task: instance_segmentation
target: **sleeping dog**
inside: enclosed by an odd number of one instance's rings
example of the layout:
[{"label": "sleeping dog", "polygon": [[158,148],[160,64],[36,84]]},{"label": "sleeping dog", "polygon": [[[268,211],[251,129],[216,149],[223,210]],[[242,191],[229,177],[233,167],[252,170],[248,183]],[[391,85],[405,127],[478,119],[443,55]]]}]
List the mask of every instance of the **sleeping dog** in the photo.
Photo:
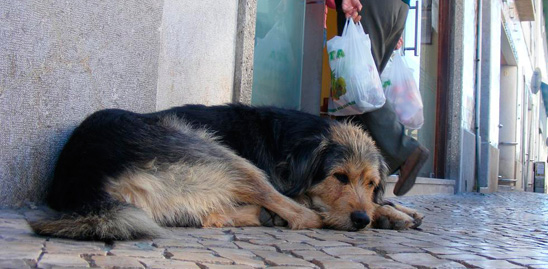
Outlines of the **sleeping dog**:
[{"label": "sleeping dog", "polygon": [[150,114],[141,114],[112,109],[96,112],[83,121],[75,130],[60,154],[47,198],[48,205],[60,213],[52,218],[31,222],[31,227],[39,234],[79,239],[119,240],[161,236],[164,231],[161,226],[201,227],[260,226],[259,214],[263,208],[284,219],[291,229],[328,228],[352,231],[367,227],[399,229],[413,228],[419,226],[423,216],[410,209],[382,201],[387,170],[382,157],[371,138],[357,126],[322,118],[297,111],[266,107],[253,107],[242,105],[212,106],[188,105]]}]

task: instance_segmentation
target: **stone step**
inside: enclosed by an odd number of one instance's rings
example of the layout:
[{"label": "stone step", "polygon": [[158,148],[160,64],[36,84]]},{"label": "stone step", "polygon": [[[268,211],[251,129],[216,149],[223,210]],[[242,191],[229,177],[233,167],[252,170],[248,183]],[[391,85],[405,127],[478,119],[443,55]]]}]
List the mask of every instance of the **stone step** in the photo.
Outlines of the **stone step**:
[{"label": "stone step", "polygon": [[515,191],[515,186],[507,185],[500,185],[499,183],[498,190],[498,191],[503,192],[510,192]]},{"label": "stone step", "polygon": [[[414,187],[404,196],[428,195],[445,194],[454,194],[455,180],[441,179],[433,178],[417,177]],[[398,179],[398,175],[391,175],[387,180],[385,188],[385,197],[394,197],[393,190],[396,183]]]},{"label": "stone step", "polygon": [[517,181],[517,179],[511,179],[499,178],[498,181],[499,186],[502,185],[515,186]]}]

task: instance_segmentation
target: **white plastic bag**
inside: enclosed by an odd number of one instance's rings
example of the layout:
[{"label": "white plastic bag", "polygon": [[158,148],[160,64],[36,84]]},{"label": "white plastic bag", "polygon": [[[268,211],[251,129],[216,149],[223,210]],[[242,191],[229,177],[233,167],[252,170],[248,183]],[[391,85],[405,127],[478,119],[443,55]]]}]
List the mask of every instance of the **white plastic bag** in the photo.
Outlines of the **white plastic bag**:
[{"label": "white plastic bag", "polygon": [[331,70],[331,90],[328,105],[328,114],[338,116],[354,115],[359,114],[377,109],[383,106],[386,100],[384,95],[380,78],[374,61],[371,52],[371,43],[368,35],[364,33],[361,23],[356,24],[350,19],[348,19],[344,30],[342,36],[336,36],[327,42],[327,48],[329,59],[329,63]]},{"label": "white plastic bag", "polygon": [[400,122],[406,127],[410,129],[420,129],[424,123],[423,110],[423,104],[421,98],[420,92],[418,88],[413,75],[413,71],[407,64],[401,55],[401,51],[397,51],[393,57],[392,61],[383,72],[381,77],[385,91],[386,100],[391,103]]}]

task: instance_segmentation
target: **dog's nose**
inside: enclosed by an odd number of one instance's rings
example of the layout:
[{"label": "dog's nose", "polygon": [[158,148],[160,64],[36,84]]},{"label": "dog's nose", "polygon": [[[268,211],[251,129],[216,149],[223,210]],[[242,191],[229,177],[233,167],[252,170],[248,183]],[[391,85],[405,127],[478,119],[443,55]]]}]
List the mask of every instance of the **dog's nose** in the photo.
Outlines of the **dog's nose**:
[{"label": "dog's nose", "polygon": [[370,220],[368,216],[365,211],[355,211],[351,213],[351,221],[352,221],[355,228],[360,229],[364,228],[369,224]]}]

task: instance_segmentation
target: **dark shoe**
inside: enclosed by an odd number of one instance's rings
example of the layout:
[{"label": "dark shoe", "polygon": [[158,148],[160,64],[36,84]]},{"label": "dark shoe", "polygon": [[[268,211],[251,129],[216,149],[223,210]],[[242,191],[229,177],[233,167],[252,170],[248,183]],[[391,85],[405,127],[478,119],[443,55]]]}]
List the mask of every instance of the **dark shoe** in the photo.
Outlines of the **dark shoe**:
[{"label": "dark shoe", "polygon": [[413,152],[405,161],[400,168],[400,173],[399,178],[394,188],[394,195],[401,196],[405,194],[412,188],[415,183],[418,173],[428,158],[429,154],[429,150],[422,146],[418,146]]}]

